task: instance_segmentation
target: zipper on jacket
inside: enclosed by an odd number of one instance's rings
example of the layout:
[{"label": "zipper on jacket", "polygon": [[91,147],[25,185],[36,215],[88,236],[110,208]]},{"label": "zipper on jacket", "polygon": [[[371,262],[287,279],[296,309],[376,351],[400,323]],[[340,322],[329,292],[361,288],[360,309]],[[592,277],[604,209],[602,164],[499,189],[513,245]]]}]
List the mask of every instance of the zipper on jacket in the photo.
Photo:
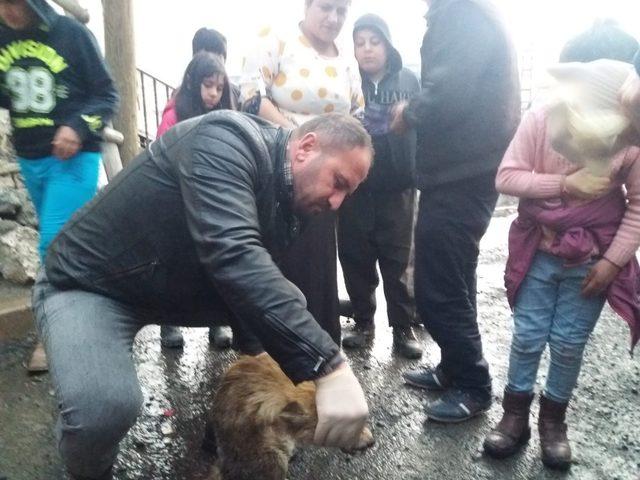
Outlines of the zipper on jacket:
[{"label": "zipper on jacket", "polygon": [[304,338],[297,335],[276,317],[267,315],[268,318],[273,319],[273,323],[277,326],[279,331],[289,340],[298,345],[308,356],[317,361],[312,370],[314,373],[318,373],[322,367],[328,360],[316,347],[308,343]]}]

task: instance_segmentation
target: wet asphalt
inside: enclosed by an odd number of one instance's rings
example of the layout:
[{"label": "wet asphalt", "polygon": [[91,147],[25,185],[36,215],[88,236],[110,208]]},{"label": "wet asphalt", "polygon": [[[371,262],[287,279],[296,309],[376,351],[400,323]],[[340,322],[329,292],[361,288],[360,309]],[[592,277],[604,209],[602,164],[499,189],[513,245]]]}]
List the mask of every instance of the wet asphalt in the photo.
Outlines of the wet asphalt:
[{"label": "wet asphalt", "polygon": [[[502,285],[509,217],[495,217],[483,241],[478,278],[478,309],[485,351],[494,379],[495,404],[489,413],[462,424],[444,425],[427,420],[422,405],[437,396],[402,385],[401,372],[420,363],[397,358],[393,353],[390,329],[386,325],[385,303],[380,288],[376,338],[371,349],[346,353],[368,396],[376,444],[371,450],[351,456],[338,451],[308,447],[300,450],[291,462],[288,480],[394,480],[525,479],[640,480],[640,353],[630,358],[628,327],[607,308],[600,321],[587,348],[581,378],[568,414],[569,432],[576,461],[568,473],[551,472],[541,465],[536,429],[528,446],[509,460],[497,461],[481,455],[482,436],[499,420],[501,392],[504,387],[511,332],[511,320]],[[136,339],[135,355],[145,399],[141,417],[122,443],[116,470],[116,480],[158,480],[205,479],[213,458],[201,449],[205,412],[209,407],[218,378],[235,356],[231,351],[218,351],[210,347],[205,329],[185,329],[186,344],[183,350],[165,350],[159,346],[159,327],[146,327]],[[28,377],[21,364],[29,353],[34,334],[18,341],[0,342],[0,480],[65,480],[52,429],[57,408],[48,376]],[[438,363],[438,348],[422,329],[418,330],[426,351],[423,362]],[[543,383],[548,361],[546,354],[540,368],[538,389]],[[533,415],[534,425],[538,413],[535,405]]]}]

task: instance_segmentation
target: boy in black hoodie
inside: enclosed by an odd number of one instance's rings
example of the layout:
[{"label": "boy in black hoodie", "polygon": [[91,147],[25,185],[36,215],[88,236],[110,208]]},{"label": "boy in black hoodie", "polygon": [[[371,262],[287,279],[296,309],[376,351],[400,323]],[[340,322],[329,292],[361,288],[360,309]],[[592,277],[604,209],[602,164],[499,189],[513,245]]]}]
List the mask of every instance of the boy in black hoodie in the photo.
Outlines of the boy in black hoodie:
[{"label": "boy in black hoodie", "polygon": [[375,161],[367,179],[340,209],[338,235],[339,255],[347,288],[353,307],[356,326],[343,340],[344,348],[358,348],[367,345],[374,336],[375,291],[379,281],[375,266],[378,261],[383,278],[389,323],[393,330],[394,346],[399,354],[407,358],[417,359],[423,354],[411,326],[416,316],[414,300],[407,283],[407,270],[411,248],[415,198],[414,179],[415,133],[409,133],[399,136],[389,131],[394,106],[399,102],[406,100],[419,90],[419,82],[413,73],[402,67],[402,60],[397,50],[392,46],[388,26],[378,15],[368,14],[356,20],[353,32],[356,58],[359,63],[366,105],[364,123],[372,138],[375,150]]},{"label": "boy in black hoodie", "polygon": [[[43,0],[0,0],[0,106],[9,109],[13,131],[13,142],[24,180],[38,215],[40,230],[39,254],[43,261],[49,243],[74,212],[94,195],[97,189],[100,154],[101,130],[116,109],[117,95],[112,80],[105,67],[94,38],[86,28],[71,18],[59,15]],[[29,371],[45,371],[47,362],[40,344],[29,363]]]}]

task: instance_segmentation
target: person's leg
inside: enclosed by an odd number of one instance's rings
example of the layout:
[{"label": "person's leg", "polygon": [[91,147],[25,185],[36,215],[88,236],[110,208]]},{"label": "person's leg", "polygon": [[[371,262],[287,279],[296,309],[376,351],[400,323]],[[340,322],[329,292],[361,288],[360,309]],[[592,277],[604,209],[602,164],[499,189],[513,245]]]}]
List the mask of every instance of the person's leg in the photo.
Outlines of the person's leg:
[{"label": "person's leg", "polygon": [[514,311],[514,328],[510,356],[508,378],[503,399],[503,416],[495,428],[487,434],[483,444],[485,452],[496,458],[504,458],[513,454],[530,439],[529,414],[537,372],[541,356],[546,346],[558,300],[559,276],[562,270],[563,260],[540,251],[534,258],[527,274],[520,287],[516,300]]},{"label": "person's leg", "polygon": [[421,197],[419,218],[416,230],[416,255],[415,292],[418,311],[427,329],[441,349],[441,361],[438,367],[450,381],[453,387],[440,399],[427,405],[426,411],[429,418],[444,421],[461,421],[488,410],[491,402],[491,380],[487,363],[483,355],[481,339],[477,322],[476,309],[475,271],[479,252],[479,243],[489,224],[497,196],[492,175],[486,175],[454,184],[443,185]]},{"label": "person's leg", "polygon": [[582,363],[584,348],[598,320],[605,302],[605,296],[584,297],[581,293],[582,283],[592,264],[563,269],[558,296],[558,304],[552,324],[549,338],[550,356],[550,365],[544,392],[545,396],[557,402],[568,402],[576,385]]},{"label": "person's leg", "polygon": [[[18,157],[21,172],[24,183],[35,209],[37,216],[40,222],[44,188],[51,164],[56,160],[51,157],[47,157],[40,159],[26,159]],[[47,372],[48,370],[47,358],[42,343],[38,340],[34,349],[31,353],[26,366],[27,371],[33,374]],[[43,263],[43,256],[44,250],[39,247],[39,254],[41,263]]]},{"label": "person's leg", "polygon": [[40,231],[41,239],[39,248],[43,259],[50,243],[64,225],[76,211],[91,199],[96,193],[101,154],[93,152],[80,152],[75,156],[65,161],[56,159],[48,173],[44,188],[40,219]]},{"label": "person's leg", "polygon": [[412,325],[416,316],[415,300],[409,290],[407,269],[411,252],[411,248],[415,200],[415,190],[409,189],[401,192],[393,192],[376,194],[374,200],[376,216],[375,227],[376,250],[382,276],[389,324],[393,329],[394,345],[400,355],[413,359],[419,358],[422,354],[422,349],[413,332]]},{"label": "person's leg", "polygon": [[475,278],[475,269],[479,252],[479,243],[489,223],[497,195],[493,189],[493,178],[484,177],[459,184],[441,187],[437,191],[424,193],[421,198],[418,224],[416,228],[416,253],[415,292],[418,311],[428,331],[441,348],[441,369],[459,388],[476,390],[479,395],[489,399],[491,382],[487,363],[483,356],[481,340],[476,317],[475,292],[475,281],[469,282],[469,278]]},{"label": "person's leg", "polygon": [[540,360],[548,341],[556,308],[560,304],[559,297],[559,286],[558,277],[562,270],[562,264],[563,260],[543,252],[538,252],[535,256],[528,272],[520,287],[515,303],[513,319],[514,327],[510,353],[507,383],[507,391],[529,394],[533,392]]},{"label": "person's leg", "polygon": [[69,472],[77,478],[102,479],[116,460],[119,443],[137,419],[143,400],[132,357],[132,347],[135,336],[142,324],[135,317],[131,309],[107,297],[79,290],[60,291],[48,283],[42,269],[33,292],[33,303],[36,325],[45,345],[50,364],[51,377],[58,402],[59,415],[56,429],[59,450]]},{"label": "person's leg", "polygon": [[41,213],[43,193],[48,167],[52,160],[50,156],[42,159],[26,159],[18,157],[21,172],[25,185],[39,219]]},{"label": "person's leg", "polygon": [[344,202],[339,212],[338,233],[338,253],[344,276],[345,285],[353,307],[355,321],[373,321],[376,308],[375,290],[379,282],[376,266],[376,254],[373,242],[373,233],[375,216],[373,195],[366,191],[357,191]]},{"label": "person's leg", "polygon": [[564,269],[561,275],[557,309],[552,323],[549,339],[550,353],[550,365],[544,392],[540,399],[539,430],[542,458],[543,463],[551,468],[566,469],[571,465],[572,454],[567,435],[566,411],[578,378],[582,362],[584,349],[601,313],[605,300],[605,296],[585,297],[581,295],[582,283],[592,264],[587,264],[571,268]]},{"label": "person's leg", "polygon": [[280,267],[285,277],[296,285],[304,295],[307,301],[307,308],[317,322],[332,338],[336,343],[340,345],[341,331],[338,310],[336,236],[335,227],[336,212],[325,212],[309,219],[302,233],[293,243],[283,257]]},{"label": "person's leg", "polygon": [[415,197],[415,190],[410,189],[406,191],[377,195],[375,200],[376,212],[375,235],[376,250],[382,276],[389,323],[390,327],[410,327],[416,314],[415,301],[409,291],[407,280],[407,271],[411,250]]}]

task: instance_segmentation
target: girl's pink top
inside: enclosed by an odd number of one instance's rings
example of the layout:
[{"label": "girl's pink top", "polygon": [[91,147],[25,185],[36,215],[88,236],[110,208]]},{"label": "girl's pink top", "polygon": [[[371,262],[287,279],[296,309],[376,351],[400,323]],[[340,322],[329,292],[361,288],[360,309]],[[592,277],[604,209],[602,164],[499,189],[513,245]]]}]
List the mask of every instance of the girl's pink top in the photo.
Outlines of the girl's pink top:
[{"label": "girl's pink top", "polygon": [[175,102],[175,96],[170,98],[163,112],[161,122],[159,126],[157,131],[156,138],[160,137],[168,130],[175,125],[178,121]]},{"label": "girl's pink top", "polygon": [[[496,181],[496,188],[501,193],[527,199],[547,199],[552,203],[561,201],[563,178],[581,168],[563,157],[552,149],[548,132],[546,111],[544,107],[529,111],[524,117],[515,136],[506,152],[498,171]],[[611,244],[605,252],[593,252],[602,255],[615,264],[622,267],[634,256],[640,244],[640,148],[632,146],[623,149],[610,160],[610,177],[613,181],[611,189],[621,189],[623,185],[626,192],[627,206],[619,227]],[[554,236],[554,232],[545,231],[539,249],[548,251]],[[579,200],[563,199],[567,206],[578,205],[585,202]]]}]

